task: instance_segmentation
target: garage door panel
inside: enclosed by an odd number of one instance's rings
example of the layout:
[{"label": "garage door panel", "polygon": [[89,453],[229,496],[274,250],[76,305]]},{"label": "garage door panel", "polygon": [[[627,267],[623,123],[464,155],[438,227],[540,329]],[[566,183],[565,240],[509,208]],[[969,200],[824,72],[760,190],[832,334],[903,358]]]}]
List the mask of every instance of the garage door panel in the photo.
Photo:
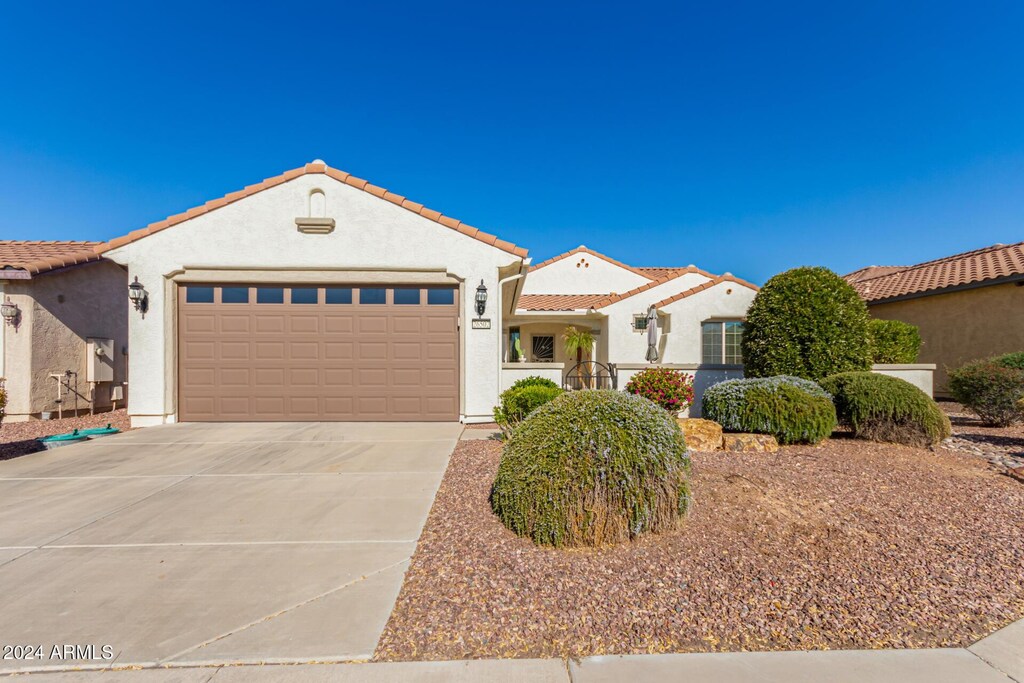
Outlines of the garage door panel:
[{"label": "garage door panel", "polygon": [[179,419],[184,421],[335,420],[455,420],[459,411],[457,306],[430,306],[424,296],[419,304],[331,304],[322,290],[313,304],[291,303],[292,295],[281,296],[282,302],[251,299],[249,304],[185,303],[184,286],[179,297]]},{"label": "garage door panel", "polygon": [[219,324],[219,330],[221,334],[250,334],[252,330],[252,320],[249,314],[224,314],[217,316]]}]

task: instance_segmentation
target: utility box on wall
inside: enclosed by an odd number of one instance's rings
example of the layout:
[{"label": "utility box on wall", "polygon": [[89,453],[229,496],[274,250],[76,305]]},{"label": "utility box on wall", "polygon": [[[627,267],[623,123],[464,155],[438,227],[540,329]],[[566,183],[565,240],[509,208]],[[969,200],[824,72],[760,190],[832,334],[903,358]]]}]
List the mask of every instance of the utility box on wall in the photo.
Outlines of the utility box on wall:
[{"label": "utility box on wall", "polygon": [[86,348],[87,357],[86,361],[87,373],[86,381],[91,382],[112,382],[114,378],[113,358],[114,348],[114,343],[113,339],[88,338]]}]

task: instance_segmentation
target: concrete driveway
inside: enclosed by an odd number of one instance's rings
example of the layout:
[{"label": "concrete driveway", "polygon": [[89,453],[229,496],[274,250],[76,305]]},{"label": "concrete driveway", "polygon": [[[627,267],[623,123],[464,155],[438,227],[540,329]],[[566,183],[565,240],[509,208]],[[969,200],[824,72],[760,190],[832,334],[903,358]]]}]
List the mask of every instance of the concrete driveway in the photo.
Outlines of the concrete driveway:
[{"label": "concrete driveway", "polygon": [[[111,647],[117,664],[334,661],[370,658],[389,615],[439,483],[462,428],[459,424],[274,423],[270,424],[185,424],[151,428],[2,462],[0,470],[0,644],[42,646],[43,659],[0,659],[0,671],[111,664],[102,658],[102,646]],[[93,646],[99,659],[91,660],[86,650],[53,659],[53,645]]]}]

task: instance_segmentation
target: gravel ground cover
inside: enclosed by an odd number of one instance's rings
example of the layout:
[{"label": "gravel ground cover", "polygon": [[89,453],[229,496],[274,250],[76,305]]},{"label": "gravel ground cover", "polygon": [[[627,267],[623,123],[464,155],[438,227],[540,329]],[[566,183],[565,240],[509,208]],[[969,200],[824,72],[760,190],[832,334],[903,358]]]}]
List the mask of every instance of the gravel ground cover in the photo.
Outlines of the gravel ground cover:
[{"label": "gravel ground cover", "polygon": [[75,429],[105,427],[108,423],[122,431],[130,430],[129,420],[125,408],[114,411],[57,420],[36,420],[24,422],[3,422],[0,426],[0,460],[6,460],[42,450],[36,439],[45,436],[70,432]]},{"label": "gravel ground cover", "polygon": [[1019,423],[1008,427],[985,427],[979,418],[958,403],[943,400],[939,404],[951,419],[953,435],[941,444],[945,448],[984,458],[998,469],[1020,467],[1024,466],[1024,424]]},{"label": "gravel ground cover", "polygon": [[932,451],[837,438],[816,447],[784,447],[778,454],[693,453],[694,511],[678,530],[610,548],[563,551],[540,548],[506,530],[491,512],[487,499],[500,457],[500,442],[462,441],[452,457],[391,618],[378,645],[376,660],[568,656],[627,653],[746,650],[963,646],[1024,615],[1024,536],[1021,532],[1024,485],[993,471],[984,460],[943,449]]}]

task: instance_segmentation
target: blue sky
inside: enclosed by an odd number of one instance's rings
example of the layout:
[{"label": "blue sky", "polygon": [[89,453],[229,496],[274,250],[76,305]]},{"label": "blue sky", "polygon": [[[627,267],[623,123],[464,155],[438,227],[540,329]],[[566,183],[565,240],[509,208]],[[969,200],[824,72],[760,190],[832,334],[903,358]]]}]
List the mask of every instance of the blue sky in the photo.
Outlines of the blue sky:
[{"label": "blue sky", "polygon": [[583,243],[635,265],[696,265],[762,282],[774,273],[798,265],[822,263],[842,273],[869,264],[911,263],[994,243],[1024,241],[1024,2],[697,3],[474,3],[162,3],[21,3],[5,6],[0,41],[0,239],[108,239],[317,158],[528,248],[536,262]]}]

